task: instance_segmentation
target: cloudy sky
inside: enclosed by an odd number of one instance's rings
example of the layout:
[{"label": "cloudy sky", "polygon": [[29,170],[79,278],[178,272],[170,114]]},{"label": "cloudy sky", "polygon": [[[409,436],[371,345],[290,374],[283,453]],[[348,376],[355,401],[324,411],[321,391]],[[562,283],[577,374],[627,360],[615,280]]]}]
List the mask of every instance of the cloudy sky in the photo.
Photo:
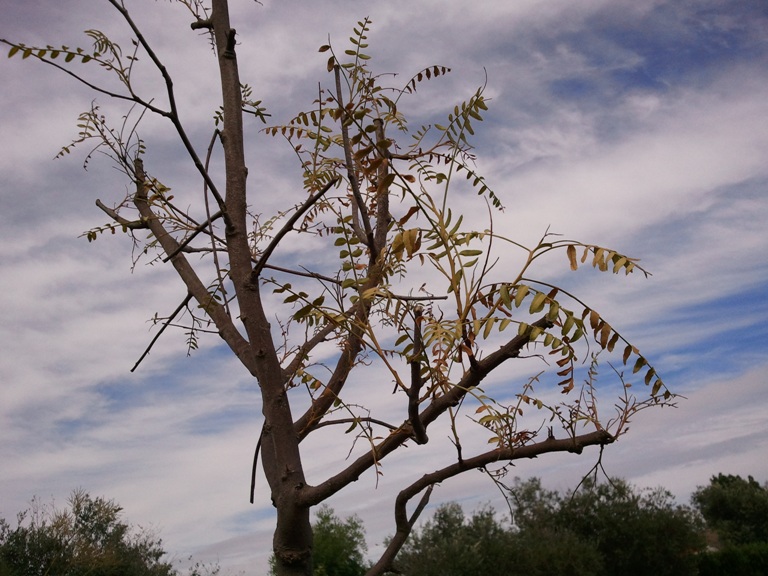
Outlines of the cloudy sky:
[{"label": "cloudy sky", "polygon": [[[564,261],[547,262],[537,274],[576,289],[646,354],[674,391],[686,396],[678,408],[643,412],[633,423],[631,432],[605,452],[606,471],[642,486],[665,486],[684,504],[693,490],[719,471],[768,480],[768,297],[768,5],[762,0],[652,0],[516,1],[394,0],[389,2],[232,0],[232,20],[238,31],[241,74],[278,123],[309,107],[319,84],[330,81],[318,47],[329,39],[342,51],[357,20],[371,16],[370,50],[376,72],[399,72],[404,79],[431,63],[452,67],[452,73],[421,88],[406,104],[413,125],[437,120],[486,82],[491,107],[475,139],[479,168],[507,208],[493,223],[519,242],[533,243],[546,229],[640,257],[653,276],[611,277],[584,269],[572,274]],[[216,339],[204,339],[201,349],[187,358],[183,333],[165,336],[135,373],[129,371],[153,336],[151,317],[172,311],[185,293],[170,269],[133,262],[128,238],[106,235],[89,244],[80,234],[107,221],[93,201],[120,202],[128,186],[107,160],[96,157],[83,172],[83,151],[55,161],[54,156],[77,135],[76,116],[88,108],[95,95],[50,67],[17,58],[1,58],[0,148],[0,516],[11,519],[34,495],[62,503],[77,486],[119,501],[131,522],[159,529],[169,552],[215,561],[232,570],[265,566],[273,516],[261,477],[255,506],[247,503],[251,457],[260,426],[259,399],[253,383]],[[189,29],[189,15],[175,3],[126,0],[126,4],[174,78],[182,115],[196,145],[204,149],[210,137],[218,83],[207,40]],[[0,0],[0,37],[27,43],[90,47],[82,30],[99,28],[127,47],[127,30],[105,0]],[[366,476],[331,503],[341,515],[357,513],[366,523],[372,551],[393,529],[390,501],[400,486],[441,465],[440,454],[409,452],[388,466],[379,488]],[[248,137],[251,188],[274,191],[262,199],[265,213],[301,201],[300,177],[290,147],[251,128]],[[156,174],[175,191],[200,190],[169,126],[150,119],[143,128]],[[548,486],[567,490],[595,463],[596,452],[581,456],[549,456],[516,465],[519,477],[542,476]],[[501,507],[497,491],[478,473],[440,486],[432,501],[460,500],[468,510],[488,500]],[[318,479],[330,464],[317,443],[305,450],[309,478]],[[161,97],[159,79],[148,68],[140,70],[142,88]],[[291,256],[298,264],[313,257],[294,245]]]}]

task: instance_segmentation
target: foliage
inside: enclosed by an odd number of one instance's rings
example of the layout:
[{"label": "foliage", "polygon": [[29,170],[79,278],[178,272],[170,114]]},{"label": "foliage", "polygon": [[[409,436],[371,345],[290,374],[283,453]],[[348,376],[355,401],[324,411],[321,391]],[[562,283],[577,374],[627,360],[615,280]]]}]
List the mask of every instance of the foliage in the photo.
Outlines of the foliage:
[{"label": "foliage", "polygon": [[699,486],[692,496],[692,502],[703,516],[709,527],[716,531],[722,544],[743,544],[768,542],[768,484],[762,486],[750,475],[746,480],[739,476],[721,474],[711,477],[709,486]]},{"label": "foliage", "polygon": [[768,542],[756,542],[751,544],[733,545],[721,550],[702,553],[699,557],[699,576],[765,576],[768,565]]},{"label": "foliage", "polygon": [[539,479],[533,478],[522,483],[518,478],[510,493],[513,523],[508,526],[496,520],[493,510],[483,508],[467,521],[459,504],[444,505],[405,545],[396,565],[404,574],[425,576],[444,574],[493,576],[498,575],[532,575],[567,574],[577,576],[609,576],[615,574],[644,576],[697,574],[697,552],[703,547],[702,526],[690,509],[674,505],[670,494],[662,489],[638,492],[621,479],[597,485],[588,480],[579,491],[563,495],[543,489]]},{"label": "foliage", "polygon": [[[51,506],[42,505],[38,500],[33,500],[31,508],[18,514],[16,527],[12,528],[6,520],[0,518],[0,574],[11,576],[40,576],[54,574],[61,576],[175,576],[179,574],[169,562],[163,560],[165,553],[161,540],[149,531],[134,529],[121,520],[122,508],[113,501],[92,497],[82,490],[75,490],[69,499],[67,509],[57,510]],[[205,567],[198,564],[198,570],[190,571],[190,576],[200,574]],[[219,573],[215,567],[209,574]]]},{"label": "foliage", "polygon": [[627,576],[679,576],[687,574],[696,575],[695,552],[703,548],[703,528],[695,514],[687,507],[675,505],[671,493],[660,488],[652,490],[637,491],[623,480],[614,479],[597,485],[588,480],[580,490],[564,499],[556,516],[556,523],[564,526],[582,538],[592,541],[603,558],[604,574],[623,574]]},{"label": "foliage", "polygon": [[[138,28],[123,0],[108,0],[132,35],[129,51],[98,30],[87,30],[92,49],[30,45],[4,40],[13,56],[42,61],[127,108],[117,127],[95,102],[78,118],[79,136],[61,151],[64,156],[85,145],[110,157],[133,184],[127,195],[97,205],[110,221],[83,234],[91,242],[107,231],[130,234],[138,253],[173,266],[181,281],[184,299],[172,314],[154,316],[160,328],[147,353],[168,326],[183,326],[189,351],[197,349],[205,332],[217,333],[260,386],[264,423],[257,449],[277,512],[274,550],[278,574],[309,574],[312,561],[310,510],[371,470],[380,478],[387,455],[411,443],[429,451],[427,428],[452,439],[456,452],[444,455],[441,467],[403,487],[395,502],[395,534],[371,575],[388,569],[436,485],[469,470],[482,469],[499,482],[514,460],[557,451],[580,453],[585,447],[610,444],[628,429],[629,420],[641,409],[672,403],[674,398],[646,357],[594,308],[566,290],[535,278],[534,268],[545,256],[559,251],[563,265],[575,271],[586,262],[600,272],[648,274],[636,260],[611,249],[546,233],[534,246],[524,246],[494,228],[494,218],[503,208],[502,199],[479,172],[471,141],[489,106],[483,85],[445,112],[443,122],[412,128],[403,110],[423,82],[441,80],[451,69],[435,64],[422,69],[401,84],[373,70],[368,43],[370,19],[358,21],[347,49],[338,53],[332,44],[322,45],[330,78],[309,109],[284,122],[262,128],[264,135],[286,139],[299,160],[304,192],[279,194],[284,204],[272,214],[251,213],[272,191],[258,181],[249,195],[244,116],[250,114],[265,123],[269,115],[249,84],[240,81],[237,52],[244,48],[230,23],[227,0],[179,0],[193,17],[192,28],[208,32],[216,53],[222,92],[221,107],[210,113],[211,142],[206,154],[195,147],[180,116],[171,72]],[[177,206],[170,187],[151,174],[161,163],[137,129],[146,113],[167,120],[201,185],[196,209]],[[352,457],[315,485],[308,483],[299,446],[312,433],[332,425],[346,430]],[[553,370],[511,383],[489,379],[503,363],[523,357],[547,359]],[[615,411],[598,410],[598,364],[614,355],[616,386],[602,387]],[[153,67],[166,83],[164,100],[132,80],[138,66]],[[313,248],[307,265],[281,261],[281,247],[296,240]],[[483,427],[489,446],[471,446],[463,440],[468,424]],[[113,89],[83,76],[82,66],[117,78]],[[382,411],[399,399],[402,411],[398,421],[388,421]],[[226,170],[210,167],[216,145],[222,148]],[[475,191],[478,205],[461,209],[456,201]],[[583,383],[577,369],[585,360],[590,364]],[[357,371],[375,375],[377,383],[351,375]],[[420,494],[420,502],[409,516],[406,504]],[[363,407],[350,399],[361,397],[360,384],[368,401]],[[560,401],[545,392],[560,389]]]},{"label": "foliage", "polygon": [[510,535],[496,518],[492,509],[485,508],[475,512],[469,519],[465,518],[462,507],[455,503],[449,503],[439,507],[431,519],[419,530],[415,531],[398,556],[396,565],[403,573],[424,576],[455,576],[489,575],[505,573],[513,558]]},{"label": "foliage", "polygon": [[[312,524],[314,540],[313,545],[314,576],[362,576],[369,566],[365,558],[367,547],[363,525],[358,516],[350,516],[342,521],[334,512],[332,508],[324,504],[320,506],[316,514],[316,521]],[[273,555],[270,561],[270,574],[275,574],[275,559]]]},{"label": "foliage", "polygon": [[403,574],[423,576],[453,575],[458,576],[529,576],[546,576],[552,574],[597,575],[602,560],[594,545],[570,532],[555,531],[547,527],[517,531],[496,518],[494,510],[486,507],[474,512],[468,520],[458,504],[450,503],[440,507],[421,529],[416,531],[397,558],[396,566]]}]

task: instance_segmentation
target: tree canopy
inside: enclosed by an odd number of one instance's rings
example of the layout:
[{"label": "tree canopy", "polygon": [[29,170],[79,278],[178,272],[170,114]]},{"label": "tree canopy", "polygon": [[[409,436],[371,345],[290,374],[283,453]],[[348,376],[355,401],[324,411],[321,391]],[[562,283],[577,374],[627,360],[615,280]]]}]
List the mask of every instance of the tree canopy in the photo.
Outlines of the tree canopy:
[{"label": "tree canopy", "polygon": [[692,496],[693,503],[705,519],[708,525],[717,533],[724,544],[768,543],[768,484],[761,485],[751,476],[745,479],[740,476],[721,473],[711,478],[708,486],[699,486]]},{"label": "tree canopy", "polygon": [[606,576],[621,574],[641,576],[698,574],[697,552],[704,548],[703,527],[691,509],[674,504],[671,494],[663,489],[640,491],[618,478],[597,485],[588,480],[577,491],[564,494],[543,489],[539,478],[533,478],[523,482],[517,479],[510,493],[512,523],[501,521],[492,509],[485,508],[475,512],[468,520],[458,504],[443,505],[414,535],[398,558],[398,568],[405,574],[425,576],[436,575],[536,575],[567,574],[577,576]]},{"label": "tree canopy", "polygon": [[[0,519],[0,576],[166,576],[180,576],[172,563],[166,560],[162,540],[149,530],[134,528],[122,520],[122,509],[116,502],[100,497],[93,498],[84,490],[74,490],[70,496],[67,508],[60,510],[34,499],[30,508],[18,514],[14,528],[4,519]],[[213,575],[219,573],[217,568],[198,564],[189,571],[189,576]]]}]

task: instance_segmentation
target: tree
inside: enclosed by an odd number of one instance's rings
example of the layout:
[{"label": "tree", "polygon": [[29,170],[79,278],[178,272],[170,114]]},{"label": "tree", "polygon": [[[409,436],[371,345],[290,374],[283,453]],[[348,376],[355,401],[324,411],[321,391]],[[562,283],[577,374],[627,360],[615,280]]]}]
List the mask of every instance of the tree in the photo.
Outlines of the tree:
[{"label": "tree", "polygon": [[645,576],[698,574],[699,552],[703,547],[702,527],[696,515],[688,508],[675,505],[670,494],[662,489],[637,491],[624,481],[616,479],[597,485],[587,480],[579,491],[564,494],[544,489],[537,477],[523,482],[516,478],[510,494],[513,524],[506,525],[496,519],[492,509],[480,509],[468,521],[458,503],[440,507],[431,520],[415,532],[398,557],[396,568],[403,574],[426,576],[436,575],[529,576],[557,574],[576,576],[600,576],[618,574]]},{"label": "tree", "polygon": [[[342,521],[328,505],[322,504],[317,511],[316,520],[312,525],[314,540],[313,554],[314,566],[314,575],[319,576],[360,576],[364,575],[368,567],[365,557],[367,546],[365,539],[365,532],[361,520],[355,516],[351,516]],[[275,560],[274,556],[270,559],[271,569],[271,574],[275,574]]]},{"label": "tree", "polygon": [[565,574],[577,576],[598,575],[602,558],[591,542],[548,522],[518,530],[498,520],[493,508],[485,507],[475,511],[468,520],[459,504],[450,503],[439,507],[432,518],[413,534],[398,557],[396,567],[403,574],[425,576],[519,576],[544,576],[552,574]]},{"label": "tree", "polygon": [[[190,127],[181,118],[172,74],[137,25],[123,0],[108,0],[132,37],[127,51],[99,30],[87,30],[92,48],[33,46],[5,39],[10,54],[45,62],[127,109],[116,126],[95,102],[79,119],[80,135],[61,155],[85,144],[109,155],[131,183],[128,195],[97,204],[110,221],[84,234],[91,241],[106,231],[125,231],[138,246],[137,252],[173,266],[181,282],[180,305],[166,317],[156,315],[160,328],[148,351],[168,326],[183,324],[190,349],[196,349],[205,330],[218,334],[259,386],[264,422],[257,449],[277,514],[273,545],[278,575],[312,573],[312,534],[309,511],[371,470],[380,476],[387,456],[409,444],[429,451],[427,429],[451,438],[456,449],[440,466],[403,487],[395,501],[395,534],[369,574],[380,574],[390,567],[437,484],[470,470],[484,469],[498,481],[513,460],[562,451],[580,453],[586,446],[607,446],[626,431],[630,418],[643,408],[671,403],[675,399],[643,355],[593,308],[565,289],[534,278],[534,264],[554,252],[562,253],[573,271],[587,261],[600,271],[647,274],[634,259],[604,247],[545,234],[535,246],[527,247],[493,228],[493,214],[503,203],[476,169],[470,139],[488,107],[482,86],[448,112],[444,121],[410,130],[403,109],[422,83],[450,72],[445,66],[428,66],[397,87],[381,84],[389,77],[373,73],[368,48],[369,19],[360,20],[342,56],[326,43],[330,80],[309,109],[288,121],[268,126],[261,134],[286,138],[301,162],[305,199],[274,214],[253,213],[269,191],[252,165],[249,193],[244,117],[269,118],[250,85],[240,81],[239,59],[247,56],[229,19],[228,0],[178,0],[192,15],[192,29],[210,33],[222,92],[207,153],[190,136]],[[159,165],[137,127],[147,114],[167,121],[201,186],[198,204],[187,194],[183,208],[175,202],[170,187],[153,174]],[[299,445],[310,436],[340,425],[352,439],[353,457],[316,483],[308,482]],[[607,358],[612,353],[648,388],[630,388],[633,377],[617,371],[617,410],[607,415],[598,411],[597,359],[588,341]],[[518,357],[550,355],[555,374],[537,373],[510,391],[498,369]],[[296,235],[317,247],[311,267],[280,261],[280,248]],[[453,194],[476,190],[480,209],[468,217],[451,209]],[[150,93],[133,75],[145,66],[162,77],[163,94]],[[486,430],[490,447],[466,442],[465,414]],[[393,405],[392,388],[403,409],[394,420],[379,408]],[[216,145],[223,151],[223,172],[211,165]],[[584,384],[576,367],[594,354]],[[369,401],[364,407],[349,398],[362,387]],[[562,401],[548,400],[548,389],[561,389]],[[487,223],[478,225],[476,215],[488,209]],[[523,412],[541,415],[523,424]],[[422,495],[410,514],[407,504]]]},{"label": "tree", "polygon": [[398,558],[396,566],[399,571],[404,574],[459,576],[506,574],[515,573],[510,535],[501,523],[497,521],[493,510],[489,508],[479,509],[467,520],[460,505],[452,502],[439,507],[430,520],[409,539]]},{"label": "tree", "polygon": [[723,544],[734,545],[768,542],[768,485],[761,486],[751,475],[746,480],[737,475],[725,475],[721,473],[712,477],[708,486],[699,486],[692,496],[691,501],[707,522],[708,526],[716,532]]},{"label": "tree", "polygon": [[574,572],[581,574],[671,575],[697,574],[696,552],[704,548],[703,528],[691,509],[675,504],[671,492],[661,489],[638,491],[620,478],[597,484],[591,479],[585,480],[581,488],[564,496],[543,490],[537,478],[523,483],[517,482],[513,488],[514,518],[519,534],[534,546],[530,553],[545,556],[545,546],[552,543],[557,550],[559,541],[580,542],[579,547],[595,550],[599,555],[600,563],[581,563],[590,570]]},{"label": "tree", "polygon": [[146,530],[135,530],[121,520],[122,508],[113,501],[102,498],[93,498],[83,490],[76,490],[70,496],[68,509],[59,511],[34,499],[31,508],[17,515],[17,526],[13,529],[4,519],[0,519],[0,574],[12,576],[29,576],[55,574],[62,576],[110,576],[114,575],[135,576],[174,576],[178,574],[171,564],[162,559],[166,554],[160,539]]}]

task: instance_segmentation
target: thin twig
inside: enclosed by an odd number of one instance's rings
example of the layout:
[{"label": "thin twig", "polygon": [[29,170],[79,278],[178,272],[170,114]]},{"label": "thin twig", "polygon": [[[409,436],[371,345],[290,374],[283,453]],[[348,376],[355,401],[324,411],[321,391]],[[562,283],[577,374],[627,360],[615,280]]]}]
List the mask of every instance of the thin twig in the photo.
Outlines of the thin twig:
[{"label": "thin twig", "polygon": [[356,417],[352,418],[343,418],[325,421],[321,421],[315,428],[319,428],[332,425],[344,424],[359,423],[364,422],[372,424],[376,424],[391,430],[396,430],[398,427],[388,423],[374,418],[366,417]]},{"label": "thin twig", "polygon": [[165,330],[171,323],[175,317],[182,309],[188,305],[192,297],[192,293],[188,293],[182,302],[166,320],[161,328],[152,340],[141,356],[130,371],[130,372],[134,372],[143,360],[149,353],[153,346]]},{"label": "thin twig", "polygon": [[[344,115],[341,119],[341,129],[347,172],[354,199],[353,206],[353,221],[355,233],[361,241],[365,241],[369,248],[373,251],[373,232],[368,216],[359,186],[353,161],[350,141],[348,131],[348,127],[345,116],[348,113],[344,107],[341,88],[340,66],[335,64],[334,68],[336,87],[336,98],[340,112]],[[359,219],[362,219],[364,232],[360,230]]]},{"label": "thin twig", "polygon": [[[162,259],[162,263],[166,263],[179,253],[186,250],[187,247],[195,237],[207,227],[211,225],[212,223],[223,215],[223,211],[217,211],[214,215],[209,217],[206,221],[196,226],[190,235],[180,242],[178,248]],[[216,241],[213,238],[212,241]]]},{"label": "thin twig", "polygon": [[[181,123],[178,113],[173,86],[173,81],[165,66],[161,62],[124,6],[116,0],[107,0],[121,14],[136,36],[136,40],[141,44],[156,67],[160,72],[165,82],[171,112],[157,111],[162,115],[169,118],[173,124],[184,146],[197,169],[209,187],[221,210],[226,224],[231,225],[227,214],[224,200],[198,156]],[[141,102],[140,103],[156,112],[155,108]],[[139,101],[135,97],[133,101]]]},{"label": "thin twig", "polygon": [[251,274],[252,278],[258,278],[266,264],[268,259],[276,248],[284,236],[293,229],[293,226],[304,213],[313,205],[333,186],[340,180],[336,178],[327,183],[324,187],[306,200],[296,211],[276,235],[261,255]]}]

